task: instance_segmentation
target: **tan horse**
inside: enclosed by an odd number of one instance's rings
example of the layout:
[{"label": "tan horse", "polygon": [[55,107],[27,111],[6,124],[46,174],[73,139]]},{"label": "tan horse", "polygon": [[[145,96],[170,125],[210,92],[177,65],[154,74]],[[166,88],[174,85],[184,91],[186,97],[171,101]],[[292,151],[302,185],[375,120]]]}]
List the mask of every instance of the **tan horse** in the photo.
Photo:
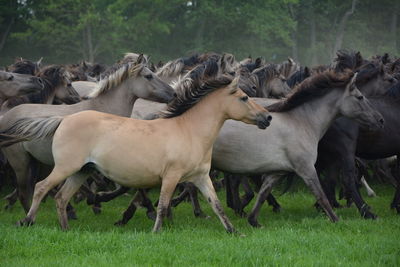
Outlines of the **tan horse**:
[{"label": "tan horse", "polygon": [[14,135],[31,139],[54,135],[53,142],[53,150],[55,166],[50,175],[44,180],[36,184],[32,205],[26,218],[19,222],[22,225],[30,225],[34,223],[38,207],[42,199],[49,190],[74,174],[63,186],[56,196],[56,201],[61,228],[68,229],[66,206],[72,195],[76,192],[87,177],[85,165],[91,164],[110,179],[124,186],[139,188],[148,188],[162,184],[156,222],[153,229],[154,233],[160,230],[173,192],[179,182],[188,181],[193,182],[200,190],[208,201],[228,232],[236,231],[224,213],[211,182],[209,174],[213,144],[225,120],[230,119],[239,120],[249,124],[257,124],[260,129],[264,129],[269,125],[272,118],[266,110],[252,100],[238,88],[238,77],[233,81],[225,75],[217,79],[209,81],[200,86],[193,86],[180,95],[168,107],[163,118],[151,121],[139,120],[91,111],[85,111],[63,118],[57,117],[19,120],[6,134]]}]

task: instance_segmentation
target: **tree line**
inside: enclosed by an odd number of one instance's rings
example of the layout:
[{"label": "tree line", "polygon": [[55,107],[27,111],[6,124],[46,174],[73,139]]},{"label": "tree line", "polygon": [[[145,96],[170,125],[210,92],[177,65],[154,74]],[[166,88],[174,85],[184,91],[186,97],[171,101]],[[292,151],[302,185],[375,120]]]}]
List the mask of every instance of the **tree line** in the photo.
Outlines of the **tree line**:
[{"label": "tree line", "polygon": [[84,60],[109,64],[115,62],[124,52],[138,52],[151,55],[153,61],[163,61],[197,52],[211,51],[232,53],[241,58],[251,55],[255,57],[262,56],[269,61],[280,61],[289,56],[307,65],[329,63],[338,49],[356,49],[366,56],[387,53],[397,56],[400,48],[399,33],[400,0],[384,0],[380,1],[368,0],[250,0],[246,1],[236,0],[52,0],[0,0],[0,65],[7,65],[13,62],[16,56],[36,60],[43,56],[46,63],[72,63]]}]

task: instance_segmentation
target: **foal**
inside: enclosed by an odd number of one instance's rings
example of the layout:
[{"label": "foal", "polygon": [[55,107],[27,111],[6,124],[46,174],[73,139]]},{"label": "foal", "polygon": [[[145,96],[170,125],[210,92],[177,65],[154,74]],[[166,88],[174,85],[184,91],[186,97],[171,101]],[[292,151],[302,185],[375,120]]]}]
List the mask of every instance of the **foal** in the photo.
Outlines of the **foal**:
[{"label": "foal", "polygon": [[190,89],[183,92],[168,106],[163,118],[150,121],[139,120],[91,111],[82,112],[62,118],[58,117],[42,118],[20,120],[5,133],[21,138],[34,139],[54,135],[52,148],[56,167],[46,179],[36,184],[32,205],[26,218],[20,221],[20,225],[30,225],[34,223],[38,207],[45,194],[52,188],[74,174],[63,186],[56,197],[57,209],[62,230],[68,228],[66,205],[85,180],[87,176],[85,165],[92,165],[110,179],[124,186],[139,188],[148,188],[162,184],[156,220],[153,231],[160,231],[174,189],[179,182],[190,181],[198,187],[208,201],[228,232],[236,231],[224,213],[213,187],[209,174],[213,144],[225,120],[230,119],[239,120],[249,124],[255,124],[261,129],[268,127],[272,118],[265,109],[254,102],[238,88],[238,77],[233,81],[224,75],[217,79],[207,81],[201,86],[194,84]]}]

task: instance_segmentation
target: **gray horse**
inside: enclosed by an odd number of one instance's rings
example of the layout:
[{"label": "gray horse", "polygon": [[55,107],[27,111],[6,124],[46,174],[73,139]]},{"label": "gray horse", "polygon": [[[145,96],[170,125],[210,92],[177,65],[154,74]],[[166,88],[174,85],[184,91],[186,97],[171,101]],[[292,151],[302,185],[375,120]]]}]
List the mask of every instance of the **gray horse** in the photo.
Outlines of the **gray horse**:
[{"label": "gray horse", "polygon": [[[258,131],[249,127],[230,121],[225,123],[214,145],[212,163],[214,168],[231,173],[242,174],[267,174],[262,185],[255,205],[248,219],[251,225],[258,226],[257,217],[261,206],[270,192],[275,182],[284,175],[291,172],[297,173],[305,182],[329,217],[334,222],[338,220],[322,189],[314,166],[317,156],[317,150],[318,142],[330,125],[339,114],[356,120],[365,125],[381,127],[383,123],[382,116],[372,108],[368,101],[355,86],[355,74],[351,80],[352,73],[337,74],[331,71],[326,71],[305,81],[286,100],[280,101],[267,107],[273,114],[274,120],[268,131]],[[265,99],[260,101],[266,106],[272,102]]]},{"label": "gray horse", "polygon": [[37,92],[43,89],[44,85],[42,80],[40,78],[28,75],[22,74],[13,73],[2,71],[0,71],[0,99],[1,103],[7,99],[13,97],[25,94]]}]

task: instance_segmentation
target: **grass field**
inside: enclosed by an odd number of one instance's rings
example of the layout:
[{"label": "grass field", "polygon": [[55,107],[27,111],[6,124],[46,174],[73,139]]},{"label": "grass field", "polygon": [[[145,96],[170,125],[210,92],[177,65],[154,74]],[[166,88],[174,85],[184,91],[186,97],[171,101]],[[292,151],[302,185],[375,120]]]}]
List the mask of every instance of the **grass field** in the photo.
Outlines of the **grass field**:
[{"label": "grass field", "polygon": [[[378,266],[400,266],[400,216],[388,208],[394,191],[392,187],[379,185],[374,187],[379,197],[367,200],[380,218],[375,221],[361,219],[355,207],[336,210],[342,221],[335,224],[329,222],[327,218],[312,207],[314,200],[307,190],[301,189],[294,193],[288,193],[278,198],[283,208],[280,214],[274,214],[268,206],[263,207],[259,220],[265,227],[261,229],[255,229],[249,226],[246,220],[235,216],[232,211],[225,208],[229,217],[237,229],[247,236],[243,237],[227,234],[209,206],[201,199],[202,207],[211,218],[207,219],[194,218],[189,203],[183,203],[174,210],[174,220],[164,224],[163,232],[159,234],[151,234],[152,222],[146,218],[144,210],[139,210],[135,216],[125,227],[119,228],[113,225],[130,201],[129,196],[124,196],[103,205],[103,212],[99,215],[94,215],[85,203],[75,205],[79,219],[70,223],[71,231],[61,232],[58,226],[54,202],[50,199],[40,207],[36,224],[29,228],[17,228],[13,224],[24,216],[21,205],[15,206],[12,211],[0,210],[0,266],[133,266],[166,265],[180,266],[184,265],[207,266]],[[219,193],[220,199],[226,202],[223,193]]]}]

